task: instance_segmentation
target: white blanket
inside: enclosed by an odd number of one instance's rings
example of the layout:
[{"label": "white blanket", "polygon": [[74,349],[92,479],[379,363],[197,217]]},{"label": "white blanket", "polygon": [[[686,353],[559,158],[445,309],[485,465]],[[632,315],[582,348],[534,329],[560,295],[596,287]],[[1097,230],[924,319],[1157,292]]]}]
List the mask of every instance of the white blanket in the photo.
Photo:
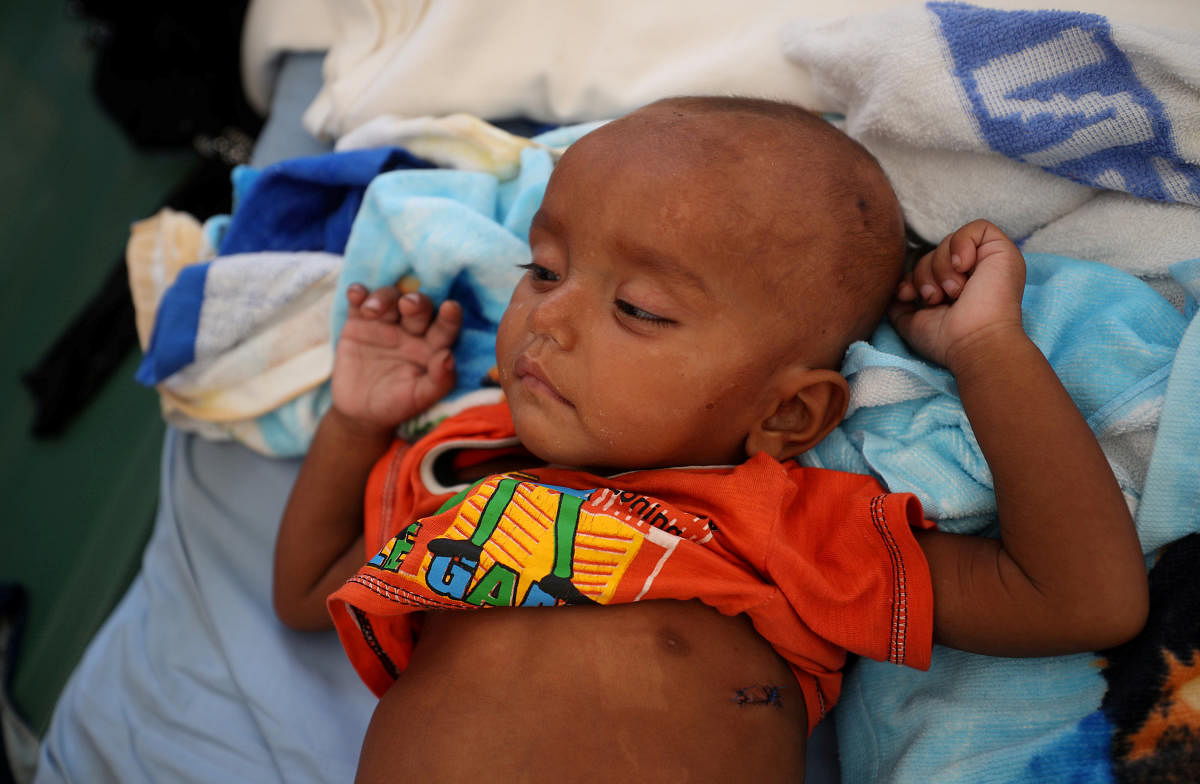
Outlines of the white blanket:
[{"label": "white blanket", "polygon": [[[491,119],[519,116],[563,123],[615,117],[660,97],[687,93],[731,93],[784,98],[822,110],[805,69],[785,60],[780,50],[780,33],[788,19],[830,20],[906,5],[905,0],[740,0],[664,0],[648,3],[631,0],[563,0],[551,3],[528,0],[489,3],[461,0],[253,0],[247,15],[242,54],[243,81],[250,101],[261,109],[267,106],[275,67],[282,52],[328,49],[324,87],[307,116],[305,125],[317,135],[334,138],[384,113],[407,117],[464,112]],[[1059,0],[1054,7],[1103,13],[1116,20],[1200,31],[1200,5],[1181,0]],[[1032,0],[992,0],[985,5],[1000,8],[1038,7]]]}]

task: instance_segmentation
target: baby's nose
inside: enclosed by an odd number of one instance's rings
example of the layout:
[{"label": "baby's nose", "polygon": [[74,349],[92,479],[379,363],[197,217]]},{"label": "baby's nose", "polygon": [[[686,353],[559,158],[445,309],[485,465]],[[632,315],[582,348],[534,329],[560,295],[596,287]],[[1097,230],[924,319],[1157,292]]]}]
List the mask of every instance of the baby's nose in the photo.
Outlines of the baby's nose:
[{"label": "baby's nose", "polygon": [[544,335],[552,340],[562,348],[567,349],[573,347],[577,333],[577,325],[586,319],[586,308],[582,294],[575,286],[568,283],[540,296],[529,315],[530,329],[536,334]]}]

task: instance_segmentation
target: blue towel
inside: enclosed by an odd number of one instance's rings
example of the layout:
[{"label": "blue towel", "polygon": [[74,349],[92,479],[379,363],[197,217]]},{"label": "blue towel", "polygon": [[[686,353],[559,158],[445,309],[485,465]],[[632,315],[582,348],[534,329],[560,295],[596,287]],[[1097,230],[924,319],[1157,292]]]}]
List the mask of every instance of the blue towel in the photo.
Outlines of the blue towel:
[{"label": "blue towel", "polygon": [[[852,387],[851,408],[845,421],[823,442],[800,458],[804,464],[877,475],[892,491],[917,493],[929,517],[946,530],[962,533],[986,533],[995,513],[991,476],[958,399],[952,374],[913,355],[889,324],[881,325],[869,342],[856,343],[848,351],[842,368]],[[1023,312],[1027,332],[1051,363],[1102,443],[1137,429],[1153,426],[1185,321],[1160,295],[1135,277],[1105,266],[1052,255],[1029,254]],[[1124,493],[1136,504],[1145,465],[1117,471]],[[1178,529],[1143,539],[1148,552],[1183,533]]]},{"label": "blue towel", "polygon": [[[1081,256],[1100,239],[1166,268],[1192,297],[1181,312],[1129,275],[1060,256],[1027,253],[1030,277],[1023,306],[1026,328],[1062,378],[1099,440],[1131,506],[1152,579],[1151,623],[1140,637],[1115,652],[1036,659],[1000,659],[936,647],[929,673],[859,660],[847,672],[842,698],[835,710],[845,782],[1086,782],[1192,780],[1200,754],[1194,721],[1178,715],[1190,699],[1182,690],[1200,663],[1199,591],[1200,542],[1200,330],[1194,318],[1200,261],[1181,263],[1174,244],[1158,242],[1163,213],[1140,208],[1152,202],[1185,216],[1200,203],[1200,167],[1188,122],[1200,105],[1189,81],[1200,56],[1200,39],[1191,33],[1143,30],[1092,14],[1047,11],[1005,12],[953,3],[932,3],[824,28],[796,28],[790,55],[814,68],[814,78],[845,103],[847,127],[877,153],[894,180],[911,222],[934,239],[966,219],[985,215],[1022,237],[1109,191],[1106,209],[1056,235],[1054,251]],[[805,462],[877,474],[894,490],[912,490],[945,530],[992,534],[992,479],[958,403],[953,377],[914,358],[886,325],[868,343],[852,346],[844,366],[853,386],[850,417]],[[1143,258],[1111,258],[1105,260],[1122,268],[1145,269]]]},{"label": "blue towel", "polygon": [[[373,287],[392,284],[402,276],[415,275],[435,302],[453,297],[464,305],[464,328],[455,349],[459,384],[444,402],[408,429],[412,435],[460,405],[464,395],[479,389],[494,363],[494,340],[498,322],[520,273],[517,265],[528,261],[528,228],[554,164],[547,149],[525,150],[518,176],[502,183],[491,174],[435,169],[397,148],[379,148],[286,160],[260,171],[244,167],[234,171],[235,210],[232,218],[209,219],[204,231],[223,253],[216,260],[187,267],[162,297],[152,338],[136,377],[144,384],[173,383],[178,373],[203,360],[217,360],[238,342],[258,334],[274,315],[294,309],[293,300],[313,297],[313,287],[332,266],[333,252],[346,254],[332,310],[332,334],[335,341],[346,315],[345,288],[353,281]],[[330,399],[327,381],[252,420],[222,423],[222,432],[265,454],[288,456],[303,454]],[[598,125],[591,123],[554,129],[535,138],[548,148],[563,148]],[[274,264],[288,248],[296,262],[281,270]]]},{"label": "blue towel", "polygon": [[[530,222],[539,205],[554,164],[550,154],[542,148],[522,151],[520,173],[513,179],[502,182],[488,173],[438,170],[394,172],[378,176],[369,188],[347,244],[332,315],[332,335],[338,336],[348,314],[344,291],[353,282],[372,288],[388,285],[409,274],[420,280],[420,289],[438,303],[450,297],[464,305],[463,330],[454,349],[458,377],[456,387],[444,401],[406,429],[411,437],[458,408],[461,397],[486,385],[485,377],[495,365],[495,334],[513,288],[523,272],[517,266],[529,261],[528,236]],[[595,123],[556,129],[535,139],[549,147],[563,147],[595,127]]]},{"label": "blue towel", "polygon": [[241,166],[235,173],[235,210],[219,246],[220,255],[267,251],[309,251],[342,252],[367,186],[377,174],[401,168],[430,168],[430,164],[398,148],[377,148],[304,157],[278,162],[260,171]]},{"label": "blue towel", "polygon": [[210,263],[202,263],[184,267],[172,285],[164,293],[157,312],[153,331],[141,362],[135,373],[135,380],[146,386],[153,386],[195,360],[195,342],[198,331]]},{"label": "blue towel", "polygon": [[1034,11],[1003,11],[936,1],[927,5],[940,20],[940,29],[957,78],[982,136],[993,150],[1085,185],[1124,191],[1141,198],[1167,202],[1180,201],[1200,205],[1200,165],[1184,156],[1177,134],[1185,132],[1184,124],[1174,127],[1164,99],[1153,88],[1170,95],[1167,83],[1152,83],[1135,71],[1128,55],[1117,45],[1109,19],[1095,14]]},{"label": "blue towel", "polygon": [[[229,218],[210,219],[205,229],[222,256],[271,251],[320,251],[341,254],[367,187],[377,174],[401,168],[427,168],[431,165],[398,148],[379,148],[296,158],[279,162],[260,170],[241,165],[233,173],[235,211]],[[141,384],[154,385],[195,360],[201,315],[210,265],[205,263],[186,267],[163,296],[149,346],[135,377]]]},{"label": "blue towel", "polygon": [[[1114,729],[1099,709],[1108,687],[1094,654],[1034,659],[1003,659],[972,654],[938,646],[929,671],[922,673],[874,661],[859,660],[847,673],[842,698],[834,712],[841,746],[856,752],[841,756],[845,781],[974,782],[1111,781],[1109,747]],[[1103,444],[1110,433],[1117,440],[1162,407],[1158,435],[1145,484],[1124,475],[1121,488],[1138,507],[1136,523],[1146,553],[1200,530],[1200,454],[1193,447],[1200,439],[1194,401],[1200,399],[1200,332],[1144,282],[1103,266],[1062,257],[1031,254],[1023,309],[1027,331],[1050,360]],[[892,400],[854,410],[835,434],[803,459],[807,463],[877,474],[894,490],[911,490],[920,496],[928,514],[946,530],[990,534],[994,511],[991,478],[958,400],[951,375],[914,357],[886,324],[868,343],[856,344],[847,355],[847,369],[853,387],[870,383],[871,373],[885,373]],[[1189,352],[1197,366],[1187,377],[1180,363]],[[858,391],[856,398],[884,398],[884,394]]]}]

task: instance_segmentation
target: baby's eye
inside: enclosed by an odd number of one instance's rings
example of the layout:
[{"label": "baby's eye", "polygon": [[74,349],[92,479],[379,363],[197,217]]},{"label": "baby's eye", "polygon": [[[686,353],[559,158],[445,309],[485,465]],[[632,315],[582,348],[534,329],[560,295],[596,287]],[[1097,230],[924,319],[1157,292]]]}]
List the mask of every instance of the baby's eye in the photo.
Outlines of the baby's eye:
[{"label": "baby's eye", "polygon": [[655,314],[640,308],[624,300],[619,299],[615,301],[616,306],[621,313],[641,321],[644,321],[657,326],[667,326],[675,323],[673,320],[659,316]]},{"label": "baby's eye", "polygon": [[533,280],[541,282],[555,282],[560,279],[558,274],[539,264],[533,261],[519,265],[519,268],[526,270]]}]

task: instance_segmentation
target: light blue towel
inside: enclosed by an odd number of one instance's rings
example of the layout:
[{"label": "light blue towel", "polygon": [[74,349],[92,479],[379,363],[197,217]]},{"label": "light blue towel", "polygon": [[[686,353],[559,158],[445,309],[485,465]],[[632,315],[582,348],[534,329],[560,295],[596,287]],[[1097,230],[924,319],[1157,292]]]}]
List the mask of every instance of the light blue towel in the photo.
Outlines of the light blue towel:
[{"label": "light blue towel", "polygon": [[[1132,276],[1102,265],[1052,255],[1030,254],[1023,308],[1026,330],[1046,355],[1098,437],[1115,445],[1109,452],[1127,498],[1137,503],[1146,465],[1137,466],[1140,456],[1115,449],[1132,430],[1153,430],[1177,346],[1184,329],[1185,319],[1149,286]],[[915,356],[886,322],[868,342],[855,343],[848,351],[842,370],[851,382],[852,396],[850,415],[832,435],[801,458],[804,464],[877,475],[892,491],[917,493],[928,515],[945,530],[963,533],[985,533],[996,511],[991,476],[958,399],[952,374]],[[1182,534],[1179,530],[1157,533],[1143,542],[1147,552]]]},{"label": "light blue towel", "polygon": [[[518,177],[504,182],[487,173],[443,170],[399,171],[381,175],[371,183],[351,231],[332,312],[332,335],[338,336],[347,316],[346,289],[353,282],[372,288],[392,284],[405,275],[417,276],[421,290],[438,303],[450,297],[464,305],[464,325],[454,351],[458,382],[452,394],[409,427],[410,435],[454,410],[461,397],[481,388],[489,371],[495,366],[495,336],[501,316],[522,273],[518,266],[529,261],[528,230],[554,166],[550,153],[545,149],[523,150]],[[564,147],[597,125],[593,123],[560,128],[534,138],[549,147]]]},{"label": "light blue towel", "polygon": [[[1193,77],[1200,54],[1196,36],[1120,27],[1097,15],[1061,12],[1004,12],[953,3],[934,3],[836,31],[853,51],[829,51],[818,30],[797,41],[845,96],[856,125],[896,166],[897,188],[910,187],[908,209],[937,226],[966,202],[973,209],[988,198],[1013,225],[1036,227],[1077,206],[1072,188],[1089,186],[1185,207],[1200,204],[1200,165],[1186,139],[1198,104]],[[1112,695],[1097,654],[1037,659],[1000,659],[936,647],[930,672],[921,673],[871,661],[857,661],[848,672],[835,712],[846,782],[1112,782],[1121,760],[1113,760],[1114,725],[1132,720],[1103,699]],[[1182,314],[1130,275],[1065,258],[1031,253],[1024,309],[1026,329],[1048,357],[1101,442],[1131,506],[1148,566],[1170,545],[1200,530],[1200,330],[1190,301]],[[952,377],[913,358],[886,325],[866,344],[852,346],[845,363],[853,388],[852,413],[836,433],[804,459],[809,463],[876,473],[894,490],[912,490],[946,530],[992,534],[992,481],[957,399]],[[901,22],[930,39],[897,54],[894,68],[864,74],[860,59],[876,62],[877,48],[863,55],[867,31],[885,38]],[[932,122],[928,106],[909,102],[932,97],[914,86],[907,94],[896,76],[906,68],[924,69],[925,79],[953,86]],[[1171,266],[1175,279],[1196,298],[1200,260]],[[1154,226],[1135,223],[1150,257],[1162,257]],[[1060,236],[1063,253],[1106,234]],[[920,159],[907,146],[915,143],[929,162],[927,183],[913,176]],[[1162,688],[1150,673],[1142,672],[1131,690]],[[1169,618],[1173,608],[1169,591],[1151,609]],[[1012,177],[991,177],[983,188],[981,171],[997,172],[1006,166]],[[1048,180],[1029,165],[1080,185]],[[1195,626],[1194,614],[1176,619],[1175,626]]]},{"label": "light blue towel", "polygon": [[452,297],[464,306],[464,325],[454,352],[459,376],[455,394],[477,389],[488,370],[494,366],[494,335],[511,292],[522,272],[517,266],[528,261],[527,231],[551,170],[549,155],[537,149],[522,156],[522,171],[517,180],[502,184],[489,174],[453,171],[405,171],[380,176],[371,184],[350,235],[332,314],[333,334],[338,336],[348,312],[344,292],[349,283],[362,283],[370,289],[391,284],[406,274],[418,277],[421,289],[437,303]]},{"label": "light blue towel", "polygon": [[[324,253],[292,253],[296,263],[281,271],[271,265],[278,254],[240,254],[185,268],[161,302],[152,341],[137,376],[146,385],[161,383],[201,362],[219,359],[231,346],[261,328],[263,320],[287,309],[295,295],[338,263],[342,265],[332,311],[332,334],[335,341],[346,318],[345,288],[354,281],[373,287],[392,284],[405,275],[418,276],[422,290],[438,302],[453,297],[464,305],[464,328],[454,349],[459,382],[448,398],[410,427],[410,435],[454,409],[463,395],[479,389],[494,363],[494,339],[499,320],[528,256],[528,229],[554,165],[547,149],[524,150],[518,177],[504,182],[489,174],[438,169],[408,169],[372,176],[350,227],[343,258]],[[331,400],[327,381],[231,431],[231,435],[264,454],[284,457],[302,455]],[[392,168],[396,160],[409,160],[402,150],[380,149],[280,162],[266,171],[291,189],[289,198],[271,214],[272,225],[291,225],[329,205],[320,187],[289,187],[296,170],[310,176],[317,163],[364,159],[374,167],[357,166],[352,173],[361,180],[377,168]],[[253,226],[253,195],[263,202],[267,178],[245,167],[235,172],[234,189],[240,205],[232,223]],[[600,123],[589,123],[554,129],[535,138],[549,149],[565,147]],[[226,215],[206,222],[205,230],[211,242],[227,247],[232,227]],[[309,234],[325,238],[332,230],[324,223]],[[337,215],[346,212],[340,199]]]},{"label": "light blue towel", "polygon": [[[1028,660],[993,658],[936,646],[931,668],[924,673],[873,661],[860,660],[847,673],[842,698],[834,712],[842,749],[843,780],[911,782],[1110,782],[1108,747],[1112,729],[1098,710],[1107,686],[1093,654]],[[1024,312],[1027,331],[1046,354],[1103,443],[1105,434],[1138,427],[1148,412],[1161,412],[1157,439],[1144,483],[1126,474],[1122,489],[1139,504],[1136,523],[1146,553],[1200,528],[1200,423],[1195,406],[1200,397],[1200,331],[1147,285],[1129,275],[1098,265],[1065,258],[1030,254]],[[807,463],[876,473],[894,490],[915,491],[944,529],[989,534],[994,507],[990,475],[971,434],[949,373],[916,360],[885,324],[868,344],[852,346],[847,359],[852,386],[874,369],[887,368],[889,393],[900,399],[854,411],[834,436],[804,458]]]},{"label": "light blue towel", "polygon": [[[407,274],[420,279],[421,289],[437,303],[451,296],[464,304],[464,327],[454,350],[458,378],[455,390],[416,422],[406,424],[406,434],[411,437],[468,401],[469,394],[480,389],[485,375],[494,365],[495,334],[502,313],[521,272],[516,265],[528,262],[528,229],[554,165],[547,151],[532,149],[523,152],[519,176],[503,183],[490,174],[436,169],[391,172],[375,178],[367,190],[348,239],[331,315],[331,332],[336,342],[347,315],[345,289],[355,281],[371,288],[393,284]],[[291,456],[304,454],[320,417],[331,402],[327,383],[258,419],[259,434],[274,455]],[[589,123],[555,129],[534,138],[548,147],[565,147],[600,124]]]}]

